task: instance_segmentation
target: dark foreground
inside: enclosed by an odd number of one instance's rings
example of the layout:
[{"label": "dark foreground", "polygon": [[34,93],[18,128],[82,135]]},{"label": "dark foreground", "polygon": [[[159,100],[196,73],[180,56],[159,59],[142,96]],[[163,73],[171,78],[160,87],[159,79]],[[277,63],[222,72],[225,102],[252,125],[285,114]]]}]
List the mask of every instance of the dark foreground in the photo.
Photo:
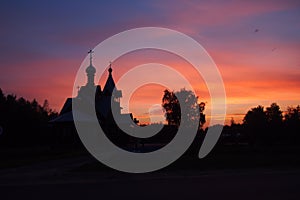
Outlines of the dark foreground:
[{"label": "dark foreground", "polygon": [[92,174],[88,177],[79,176],[71,181],[67,180],[63,181],[50,181],[46,183],[13,184],[1,186],[1,195],[2,199],[19,199],[23,198],[30,199],[121,199],[215,199],[299,199],[300,192],[299,185],[300,171],[269,171],[259,170],[253,171],[249,170],[237,171],[239,172],[218,171],[202,174],[198,172],[188,175],[184,172],[180,171],[175,173],[163,174],[159,176],[129,177],[125,178],[123,177]]},{"label": "dark foreground", "polygon": [[88,156],[78,156],[76,157],[51,160],[18,167],[0,170],[0,193],[1,199],[112,199],[300,199],[300,168],[297,166],[292,167],[288,166],[270,166],[235,168],[231,167],[226,169],[200,169],[190,166],[183,168],[172,167],[152,173],[140,174],[130,174],[118,172],[101,166],[92,158]]}]

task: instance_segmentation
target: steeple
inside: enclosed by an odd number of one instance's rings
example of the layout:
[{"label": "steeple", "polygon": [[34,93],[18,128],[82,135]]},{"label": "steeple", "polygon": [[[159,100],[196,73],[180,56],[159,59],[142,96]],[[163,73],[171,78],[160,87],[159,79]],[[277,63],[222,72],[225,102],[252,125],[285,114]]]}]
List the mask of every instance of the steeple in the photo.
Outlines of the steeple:
[{"label": "steeple", "polygon": [[87,78],[87,84],[85,85],[89,86],[93,86],[95,85],[94,82],[94,78],[96,71],[95,67],[92,64],[93,55],[91,55],[95,52],[92,50],[91,49],[88,53],[90,56],[90,65],[86,68]]},{"label": "steeple", "polygon": [[112,67],[112,63],[110,61],[109,70],[108,68],[109,75],[103,90],[104,94],[109,95],[107,96],[111,96],[115,87],[115,83],[112,76],[112,70],[113,72],[111,65]]},{"label": "steeple", "polygon": [[108,68],[109,76],[112,76],[112,71],[113,71],[111,67],[112,63],[113,62],[110,62],[109,69]]}]

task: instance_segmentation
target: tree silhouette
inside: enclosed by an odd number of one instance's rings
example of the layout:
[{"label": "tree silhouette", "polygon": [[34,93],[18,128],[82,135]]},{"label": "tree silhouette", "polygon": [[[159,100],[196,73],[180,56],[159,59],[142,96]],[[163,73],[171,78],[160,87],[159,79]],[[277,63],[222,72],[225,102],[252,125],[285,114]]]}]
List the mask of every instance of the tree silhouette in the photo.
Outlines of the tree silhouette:
[{"label": "tree silhouette", "polygon": [[38,103],[36,99],[30,102],[22,97],[17,99],[16,95],[8,94],[10,95],[5,96],[0,88],[0,125],[3,129],[3,134],[0,139],[0,143],[1,142],[17,145],[23,145],[37,143],[37,142],[47,130],[49,120],[57,116],[57,113],[46,107],[42,106]]},{"label": "tree silhouette", "polygon": [[300,121],[300,106],[299,104],[296,108],[292,107],[291,106],[287,108],[287,112],[284,117],[286,121],[295,122],[296,122],[296,123]]},{"label": "tree silhouette", "polygon": [[300,105],[296,106],[298,107],[291,107],[291,106],[287,108],[287,111],[284,117],[284,126],[287,133],[287,139],[289,143],[294,144],[300,144]]},{"label": "tree silhouette", "polygon": [[[201,128],[205,121],[205,116],[203,112],[204,112],[205,108],[205,103],[201,102],[202,103],[198,104],[198,99],[192,91],[181,89],[180,91],[173,93],[175,92],[170,92],[169,90],[165,90],[164,93],[162,100],[162,105],[165,110],[166,121],[167,120],[168,121],[168,125],[174,125],[178,126],[182,123],[188,125],[199,125]],[[181,116],[182,111],[186,111],[186,116]],[[183,105],[180,105],[180,103],[179,99],[182,99]]]},{"label": "tree silhouette", "polygon": [[162,100],[162,105],[165,110],[165,114],[168,125],[175,125],[179,126],[180,122],[180,106],[177,98],[174,93],[175,92],[170,92],[170,91],[166,89],[164,92],[164,94]]},{"label": "tree silhouette", "polygon": [[266,113],[267,121],[270,123],[274,124],[278,124],[282,123],[283,115],[282,116],[282,111],[280,109],[279,105],[275,104],[277,103],[272,103],[269,108],[268,106],[266,109]]},{"label": "tree silhouette", "polygon": [[268,125],[268,129],[266,133],[268,137],[269,142],[272,142],[279,141],[281,137],[283,129],[283,117],[282,112],[280,109],[279,105],[275,104],[277,103],[273,103],[270,105],[271,106],[266,108],[266,114]]},{"label": "tree silhouette", "polygon": [[246,133],[248,138],[251,145],[253,145],[257,143],[262,143],[266,142],[266,138],[265,133],[267,129],[267,117],[265,112],[264,111],[264,107],[260,105],[258,106],[253,108],[249,111],[248,111],[243,120],[243,123],[246,129]]},{"label": "tree silhouette", "polygon": [[3,92],[1,88],[0,89],[0,106],[1,104],[2,106],[5,101],[5,97]]},{"label": "tree silhouette", "polygon": [[[271,145],[269,144],[283,143],[287,134],[282,134],[287,131],[284,129],[283,114],[278,104],[272,103],[265,111],[263,106],[259,106],[251,109],[245,116],[243,121],[244,123],[245,130],[251,143],[262,144],[266,144]],[[292,110],[291,108],[289,116],[292,116]]]}]

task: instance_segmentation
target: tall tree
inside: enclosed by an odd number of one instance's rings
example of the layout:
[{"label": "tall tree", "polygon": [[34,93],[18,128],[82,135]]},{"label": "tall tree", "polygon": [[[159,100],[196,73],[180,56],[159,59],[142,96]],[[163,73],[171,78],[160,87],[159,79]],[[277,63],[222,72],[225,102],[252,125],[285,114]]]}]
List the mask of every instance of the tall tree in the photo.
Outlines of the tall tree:
[{"label": "tall tree", "polygon": [[[167,90],[164,91],[164,95],[162,99],[162,105],[166,112],[165,115],[169,125],[174,125],[178,126],[182,123],[188,125],[197,125],[202,126],[205,122],[205,116],[204,112],[205,108],[205,103],[201,102],[202,103],[198,104],[198,99],[192,91],[182,89],[179,91],[174,93]],[[184,104],[180,106],[180,102],[179,99],[181,99]],[[181,114],[183,110],[185,114],[187,115],[183,116]]]},{"label": "tall tree", "polygon": [[289,106],[287,109],[287,111],[284,117],[284,122],[287,135],[287,141],[292,144],[300,144],[300,105],[296,106],[298,107]]},{"label": "tall tree", "polygon": [[283,136],[282,131],[283,133],[283,117],[282,112],[280,109],[279,105],[275,104],[277,103],[273,103],[270,105],[271,106],[266,108],[266,114],[268,125],[267,136],[268,134],[269,140],[270,142],[275,143],[281,142],[281,140]]},{"label": "tall tree", "polygon": [[170,91],[166,89],[164,92],[164,94],[162,100],[162,105],[165,110],[165,114],[168,125],[179,125],[180,123],[180,107],[179,102],[177,98],[174,93],[175,92],[170,92]]},{"label": "tall tree", "polygon": [[265,143],[267,138],[265,134],[267,129],[267,119],[266,114],[264,111],[264,107],[260,105],[259,106],[252,108],[248,111],[243,120],[243,123],[245,127],[249,142],[253,145],[259,143]]},{"label": "tall tree", "polygon": [[266,109],[266,115],[268,122],[274,124],[278,124],[282,123],[283,118],[282,111],[280,109],[279,105],[275,104],[277,103],[272,103],[269,108],[268,106]]},{"label": "tall tree", "polygon": [[244,124],[247,125],[254,127],[261,127],[261,126],[266,124],[267,120],[267,119],[266,115],[264,111],[264,107],[260,105],[258,106],[250,109],[252,110],[248,111],[243,120]]},{"label": "tall tree", "polygon": [[296,106],[298,107],[289,106],[287,109],[287,111],[284,117],[285,121],[289,121],[292,122],[292,121],[296,122],[296,123],[300,121],[300,105]]}]

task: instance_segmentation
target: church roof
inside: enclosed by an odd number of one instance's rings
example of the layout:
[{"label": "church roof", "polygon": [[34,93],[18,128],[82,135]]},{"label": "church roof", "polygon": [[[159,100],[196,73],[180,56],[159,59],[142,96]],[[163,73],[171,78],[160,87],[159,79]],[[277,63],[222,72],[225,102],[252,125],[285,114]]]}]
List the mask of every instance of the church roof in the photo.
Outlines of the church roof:
[{"label": "church roof", "polygon": [[62,109],[61,110],[61,111],[59,115],[61,115],[65,113],[70,112],[72,109],[72,98],[67,98],[66,102],[64,104]]},{"label": "church roof", "polygon": [[[73,112],[71,111],[67,112],[63,114],[60,114],[58,117],[48,122],[53,123],[58,123],[69,122],[73,122],[74,120],[73,116]],[[78,115],[77,117],[77,121],[82,122],[89,122],[93,120],[92,116],[89,115],[85,113],[77,111],[78,112],[77,115]]]},{"label": "church roof", "polygon": [[115,83],[112,76],[112,72],[111,65],[109,69],[108,68],[109,74],[109,75],[105,85],[103,91],[105,95],[110,95],[112,94],[115,87]]},{"label": "church roof", "polygon": [[89,74],[95,74],[96,73],[96,69],[92,64],[92,62],[86,69],[86,73]]}]

